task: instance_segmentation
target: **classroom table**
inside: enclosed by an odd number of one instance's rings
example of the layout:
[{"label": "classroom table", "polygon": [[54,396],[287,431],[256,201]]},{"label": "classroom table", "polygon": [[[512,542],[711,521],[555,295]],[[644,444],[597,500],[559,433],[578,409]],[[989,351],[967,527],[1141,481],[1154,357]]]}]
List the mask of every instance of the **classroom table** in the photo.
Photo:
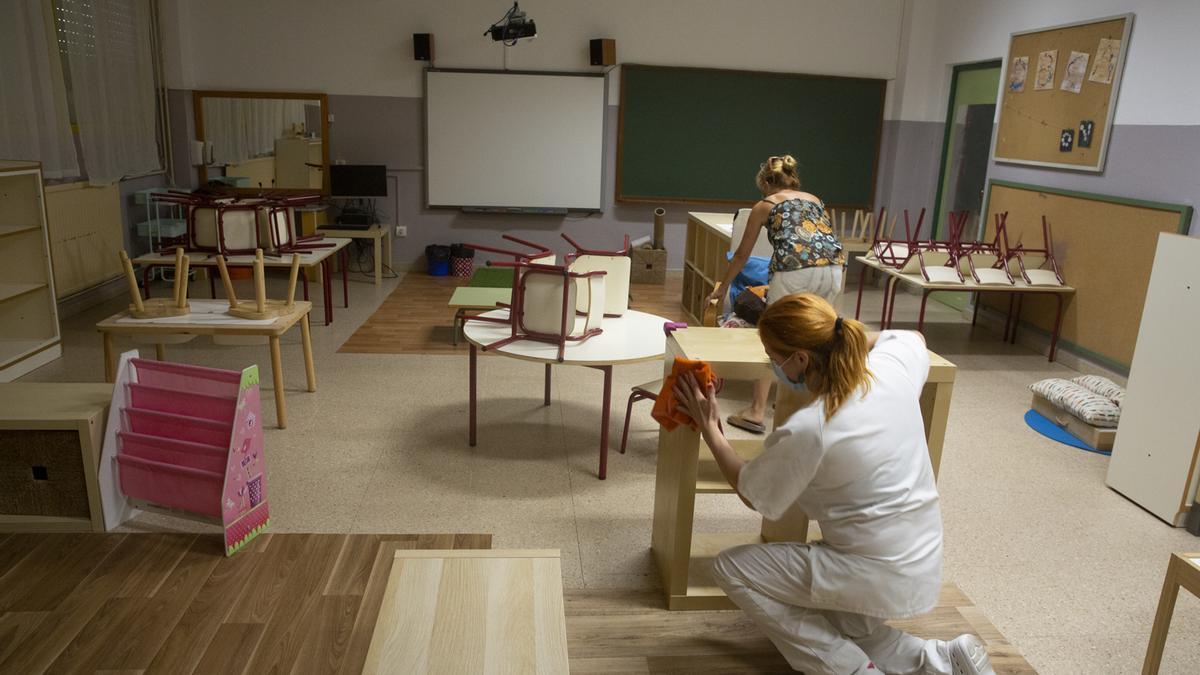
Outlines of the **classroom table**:
[{"label": "classroom table", "polygon": [[296,301],[291,312],[266,320],[248,320],[227,315],[228,303],[223,300],[189,300],[191,313],[182,316],[153,319],[133,319],[126,310],[99,321],[96,327],[103,337],[105,376],[107,382],[115,382],[117,352],[115,348],[115,336],[122,335],[144,339],[155,343],[157,360],[163,360],[165,355],[164,345],[198,335],[241,338],[264,337],[268,338],[279,429],[286,428],[287,423],[281,360],[280,337],[298,323],[301,330],[301,341],[309,393],[316,391],[315,370],[312,353],[309,319],[312,304],[306,301]]},{"label": "classroom table", "polygon": [[[333,319],[331,268],[332,257],[336,254],[341,256],[344,307],[348,307],[348,259],[346,250],[351,240],[330,238],[329,242],[332,246],[300,252],[304,299],[309,301],[308,270],[320,265],[324,305],[324,325],[329,325]],[[131,263],[142,266],[144,297],[150,298],[150,281],[152,269],[162,267],[175,267],[175,252],[151,253],[134,258]],[[215,254],[202,252],[191,252],[189,265],[193,268],[201,267],[209,270],[210,293],[212,298],[216,298],[215,270],[217,266]],[[292,254],[264,255],[264,268],[291,268]],[[225,258],[227,267],[254,267],[255,255],[232,255]]]},{"label": "classroom table", "polygon": [[[712,578],[711,562],[720,551],[742,544],[778,541],[807,542],[808,518],[796,507],[776,521],[763,520],[759,532],[735,533],[705,533],[693,531],[696,494],[734,494],[699,432],[683,424],[670,432],[660,427],[658,449],[651,544],[652,555],[661,574],[668,610],[711,610],[736,608]],[[663,374],[669,374],[676,357],[706,361],[716,376],[729,380],[756,380],[770,375],[769,360],[755,329],[730,330],[721,328],[690,327],[672,332],[666,343]],[[930,351],[930,370],[919,400],[931,463],[935,480],[939,470],[956,370],[955,365]],[[811,400],[786,387],[777,387],[774,418],[776,428]],[[762,452],[763,437],[731,440],[731,446],[743,459],[750,460]]]},{"label": "classroom table", "polygon": [[[603,481],[606,477],[613,366],[661,359],[665,346],[664,324],[669,322],[663,317],[628,309],[621,317],[605,317],[601,326],[603,332],[581,343],[567,343],[563,361],[557,361],[558,345],[528,340],[520,340],[489,351],[505,357],[545,364],[544,405],[550,405],[552,364],[579,366],[600,370],[603,374],[603,384],[598,477]],[[464,326],[464,335],[470,345],[469,362],[469,444],[475,447],[477,438],[476,416],[477,402],[477,350],[510,336],[512,329],[506,324],[468,320]],[[506,308],[484,313],[484,317],[507,318],[510,311]],[[586,317],[579,317],[577,322],[580,326]]]},{"label": "classroom table", "polygon": [[[898,287],[901,283],[921,289],[922,297],[918,318],[917,331],[923,332],[926,305],[929,295],[934,292],[999,293],[1009,293],[1009,307],[1003,335],[1004,341],[1015,344],[1024,294],[1050,294],[1056,299],[1056,315],[1051,335],[1048,360],[1054,362],[1061,328],[1065,299],[1075,293],[1076,289],[1070,286],[1034,286],[1015,276],[1013,285],[978,284],[967,274],[963,284],[927,282],[921,274],[906,274],[876,258],[864,257],[858,259],[864,266],[880,272],[887,276],[880,324],[882,330],[891,326]],[[859,284],[855,318],[860,317],[863,284]],[[973,307],[972,326],[976,322],[979,305],[978,299]]]},{"label": "classroom table", "polygon": [[383,265],[391,266],[392,260],[392,226],[385,224],[376,224],[367,229],[347,229],[339,228],[335,225],[324,225],[317,229],[318,233],[330,238],[359,239],[372,239],[374,243],[374,284],[379,287],[382,283]]},{"label": "classroom table", "polygon": [[553,675],[569,673],[560,555],[559,550],[398,550],[395,554],[362,672],[367,675],[425,673],[518,673]]},{"label": "classroom table", "polygon": [[1156,675],[1159,670],[1179,589],[1184,588],[1200,599],[1200,552],[1192,553],[1173,553],[1169,562],[1155,617],[1142,671],[1143,675]]},{"label": "classroom table", "polygon": [[498,303],[508,304],[511,299],[511,288],[476,287],[467,286],[456,288],[448,303],[448,307],[455,310],[453,325],[452,344],[457,346],[459,333],[464,323],[464,319],[469,311],[488,311],[496,308]]}]

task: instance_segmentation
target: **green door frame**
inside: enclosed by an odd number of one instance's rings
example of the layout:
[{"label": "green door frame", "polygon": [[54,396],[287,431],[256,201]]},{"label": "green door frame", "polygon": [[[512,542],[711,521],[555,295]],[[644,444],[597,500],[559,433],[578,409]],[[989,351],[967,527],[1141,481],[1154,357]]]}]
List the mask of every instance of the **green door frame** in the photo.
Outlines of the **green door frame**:
[{"label": "green door frame", "polygon": [[[930,238],[936,239],[940,223],[940,208],[943,197],[945,174],[948,168],[948,158],[947,154],[954,120],[954,107],[959,74],[968,71],[1003,67],[1003,59],[991,59],[991,60],[955,65],[952,70],[950,91],[948,100],[940,162]],[[997,91],[997,102],[999,98],[999,91]]]}]

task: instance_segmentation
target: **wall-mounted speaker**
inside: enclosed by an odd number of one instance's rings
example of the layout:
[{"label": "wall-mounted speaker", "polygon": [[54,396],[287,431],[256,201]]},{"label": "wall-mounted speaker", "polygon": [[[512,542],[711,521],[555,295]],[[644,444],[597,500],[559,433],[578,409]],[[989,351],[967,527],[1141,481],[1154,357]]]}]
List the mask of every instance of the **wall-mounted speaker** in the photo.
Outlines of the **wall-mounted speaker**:
[{"label": "wall-mounted speaker", "polygon": [[594,66],[610,66],[616,64],[615,49],[615,40],[611,39],[593,39],[589,41],[590,64]]},{"label": "wall-mounted speaker", "polygon": [[413,34],[414,59],[420,61],[428,61],[432,62],[434,55],[434,44],[432,34],[426,33]]}]

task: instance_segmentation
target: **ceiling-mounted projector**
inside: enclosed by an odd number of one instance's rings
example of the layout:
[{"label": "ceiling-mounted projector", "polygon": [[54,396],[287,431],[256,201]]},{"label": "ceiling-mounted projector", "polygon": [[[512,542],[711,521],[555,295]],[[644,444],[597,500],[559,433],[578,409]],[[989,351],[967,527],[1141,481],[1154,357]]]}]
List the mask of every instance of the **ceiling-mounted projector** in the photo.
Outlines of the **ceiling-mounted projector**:
[{"label": "ceiling-mounted projector", "polygon": [[489,27],[484,35],[490,35],[492,40],[502,42],[507,45],[515,45],[518,40],[524,38],[534,38],[537,34],[536,24],[533,20],[528,18],[525,12],[519,9],[518,3],[514,2],[512,8],[498,21]]}]

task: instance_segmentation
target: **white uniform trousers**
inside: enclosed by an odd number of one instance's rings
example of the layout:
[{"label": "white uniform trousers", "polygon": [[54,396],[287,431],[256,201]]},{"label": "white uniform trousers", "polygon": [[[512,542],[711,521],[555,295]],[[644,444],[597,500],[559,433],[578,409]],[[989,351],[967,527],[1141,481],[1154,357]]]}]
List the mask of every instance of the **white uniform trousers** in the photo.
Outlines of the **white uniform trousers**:
[{"label": "white uniform trousers", "polygon": [[[714,576],[719,586],[764,632],[794,669],[813,675],[909,675],[951,675],[951,666],[943,643],[918,638],[888,626],[883,619],[812,606],[810,545],[786,542],[745,545],[723,551],[714,562]],[[823,553],[836,553],[827,549]]]}]

